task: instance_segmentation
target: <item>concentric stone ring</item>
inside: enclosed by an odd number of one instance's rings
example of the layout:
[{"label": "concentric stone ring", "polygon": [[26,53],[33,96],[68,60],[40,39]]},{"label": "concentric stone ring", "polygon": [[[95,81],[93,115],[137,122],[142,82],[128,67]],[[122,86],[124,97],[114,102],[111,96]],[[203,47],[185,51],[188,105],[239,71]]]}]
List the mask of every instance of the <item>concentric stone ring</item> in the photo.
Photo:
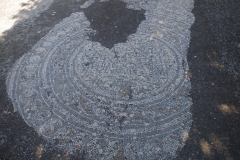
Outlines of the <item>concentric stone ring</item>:
[{"label": "concentric stone ring", "polygon": [[[190,11],[192,6],[191,1],[186,2],[158,1],[126,1],[128,8],[138,9],[138,7],[146,10],[146,20],[141,23],[136,33],[130,35],[125,43],[117,43],[111,49],[103,47],[100,43],[90,41],[88,36],[93,30],[89,29],[90,23],[82,12],[75,13],[58,24],[27,53],[16,62],[8,77],[7,83],[9,96],[12,100],[15,108],[22,116],[27,123],[47,138],[59,140],[57,146],[75,148],[85,150],[89,159],[113,159],[121,155],[130,159],[163,158],[174,158],[178,148],[183,146],[185,140],[191,124],[191,115],[189,110],[191,103],[188,93],[191,84],[185,74],[188,69],[185,52],[188,46],[189,28],[193,22],[194,18]],[[170,10],[177,6],[181,5],[180,10]],[[165,7],[169,5],[173,7]]]}]

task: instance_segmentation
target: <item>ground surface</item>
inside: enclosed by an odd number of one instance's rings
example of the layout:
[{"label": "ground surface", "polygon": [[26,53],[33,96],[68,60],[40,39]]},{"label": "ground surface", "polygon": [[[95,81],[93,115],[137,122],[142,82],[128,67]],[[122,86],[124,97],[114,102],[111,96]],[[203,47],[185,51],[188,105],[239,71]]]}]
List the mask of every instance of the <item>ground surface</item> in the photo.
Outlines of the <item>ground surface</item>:
[{"label": "ground surface", "polygon": [[[187,52],[187,62],[189,70],[187,75],[191,80],[185,84],[191,84],[190,97],[192,103],[190,108],[192,123],[189,134],[184,146],[171,156],[165,156],[178,159],[239,159],[240,155],[240,107],[240,74],[240,33],[239,28],[240,24],[240,2],[227,0],[223,1],[201,1],[195,0],[194,7],[192,11],[195,18],[194,22],[190,29],[190,40]],[[59,141],[46,139],[36,131],[35,123],[30,127],[27,123],[33,123],[33,121],[27,120],[23,120],[24,114],[20,114],[14,109],[12,101],[9,96],[6,85],[7,77],[12,72],[11,69],[16,61],[26,53],[29,52],[36,43],[64,19],[71,16],[72,13],[83,12],[88,20],[93,20],[89,27],[99,32],[95,33],[89,32],[88,36],[94,44],[98,42],[107,48],[112,48],[114,44],[126,42],[128,36],[135,33],[140,23],[145,21],[145,10],[127,10],[123,2],[114,1],[106,6],[100,6],[104,3],[96,2],[89,6],[81,7],[86,1],[75,0],[69,1],[57,0],[52,2],[40,1],[36,1],[22,2],[20,9],[15,10],[16,14],[5,14],[8,12],[1,12],[2,20],[8,19],[9,15],[13,15],[14,25],[8,24],[1,28],[0,58],[1,73],[0,76],[0,86],[1,90],[0,97],[1,104],[0,113],[0,159],[88,159],[98,155],[87,150],[73,150],[69,151],[69,147],[59,147]],[[123,101],[134,99],[136,95],[132,86],[125,82],[119,93],[122,97]],[[117,117],[118,130],[125,130],[123,123],[128,121],[128,117],[125,115]],[[109,17],[102,20],[98,17],[103,7],[106,7],[102,13],[104,18],[110,12],[114,12]],[[181,141],[176,135],[179,133],[175,133],[169,137],[176,141]],[[124,159],[124,151],[117,157],[112,157],[115,159]],[[152,158],[160,159],[161,155],[168,153],[159,152],[161,153]],[[114,57],[118,59],[120,55],[116,50]],[[91,62],[84,62],[84,66],[91,66]],[[156,149],[154,142],[148,144]],[[13,2],[3,3],[1,4],[8,8],[7,4]],[[89,148],[96,146],[98,145],[94,142]],[[141,52],[137,51],[133,54],[139,55]],[[106,125],[115,123],[106,121]],[[134,114],[130,114],[129,119],[134,117]],[[107,25],[107,30],[101,25]],[[49,132],[42,135],[52,135]],[[85,108],[85,112],[92,111]],[[114,35],[117,37],[109,37],[109,35]],[[12,13],[14,9],[9,9]],[[120,12],[115,12],[118,8]],[[93,13],[94,9],[98,11]],[[47,95],[51,95],[48,91]],[[94,23],[96,21],[100,23]]]}]

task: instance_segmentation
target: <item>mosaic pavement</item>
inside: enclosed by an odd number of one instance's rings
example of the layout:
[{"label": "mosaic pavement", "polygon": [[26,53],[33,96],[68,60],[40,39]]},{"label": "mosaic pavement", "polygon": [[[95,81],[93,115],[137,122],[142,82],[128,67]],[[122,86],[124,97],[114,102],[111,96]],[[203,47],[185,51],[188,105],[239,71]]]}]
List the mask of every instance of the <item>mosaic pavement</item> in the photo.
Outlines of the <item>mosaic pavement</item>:
[{"label": "mosaic pavement", "polygon": [[[187,137],[192,122],[191,118],[190,107],[192,103],[189,96],[190,82],[186,74],[188,70],[186,55],[189,43],[190,33],[189,29],[194,22],[194,18],[191,12],[193,5],[193,0],[124,0],[129,10],[145,10],[146,19],[141,22],[136,33],[129,35],[126,42],[116,44],[111,48],[106,48],[98,42],[89,41],[89,35],[97,33],[89,27],[91,23],[82,12],[75,13],[58,24],[27,53],[17,61],[8,76],[7,83],[8,94],[12,101],[16,110],[20,113],[27,124],[31,126],[42,135],[48,139],[57,139],[57,147],[64,147],[83,150],[87,152],[88,159],[120,159],[124,157],[128,159],[174,159],[177,151],[182,148]],[[95,2],[90,0],[81,7],[86,8]]]}]

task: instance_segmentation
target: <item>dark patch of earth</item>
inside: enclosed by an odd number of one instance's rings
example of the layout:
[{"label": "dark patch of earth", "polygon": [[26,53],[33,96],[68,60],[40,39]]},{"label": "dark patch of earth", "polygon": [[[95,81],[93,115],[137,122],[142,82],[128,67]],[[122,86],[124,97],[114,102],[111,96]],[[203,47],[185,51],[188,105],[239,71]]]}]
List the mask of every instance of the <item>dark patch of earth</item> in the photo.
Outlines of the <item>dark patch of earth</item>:
[{"label": "dark patch of earth", "polygon": [[195,0],[194,10],[192,11],[195,17],[195,22],[191,28],[191,40],[188,52],[189,75],[191,78],[191,96],[193,100],[193,104],[191,108],[191,112],[193,116],[193,124],[187,141],[185,146],[178,154],[177,160],[196,159],[205,160],[220,160],[231,159],[236,160],[240,158],[240,75],[239,77],[240,70],[240,24],[240,1],[234,0],[229,0],[219,1],[215,0],[211,1],[207,0]]},{"label": "dark patch of earth", "polygon": [[92,29],[97,31],[97,33],[92,35],[88,35],[90,36],[90,40],[94,41],[99,42],[105,47],[107,48],[111,48],[115,45],[114,44],[126,42],[128,36],[136,32],[138,27],[142,20],[145,20],[144,10],[137,10],[127,9],[126,7],[126,3],[116,0],[110,0],[112,1],[104,2],[105,3],[100,2],[96,2],[89,6],[88,8],[84,9],[84,13],[87,18],[90,22],[90,26]]}]

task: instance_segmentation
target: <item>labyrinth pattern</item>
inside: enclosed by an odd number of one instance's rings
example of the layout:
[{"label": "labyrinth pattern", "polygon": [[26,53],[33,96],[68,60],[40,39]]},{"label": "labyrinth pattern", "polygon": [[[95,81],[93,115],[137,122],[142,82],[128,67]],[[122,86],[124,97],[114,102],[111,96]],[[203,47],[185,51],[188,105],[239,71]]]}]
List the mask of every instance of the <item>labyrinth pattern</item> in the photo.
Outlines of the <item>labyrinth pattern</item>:
[{"label": "labyrinth pattern", "polygon": [[[182,148],[186,139],[192,122],[191,118],[190,107],[192,103],[189,96],[190,82],[186,74],[188,67],[186,57],[190,34],[189,29],[194,22],[194,18],[191,12],[193,5],[193,0],[123,0],[129,9],[139,10],[144,8],[146,18],[139,26],[136,33],[130,35],[125,43],[119,43],[110,49],[103,47],[100,43],[90,41],[88,36],[96,31],[89,29],[90,23],[82,12],[75,13],[58,24],[29,51],[18,60],[8,75],[7,86],[9,96],[12,100],[14,106],[26,122],[47,139],[56,139],[58,147],[84,150],[88,159],[119,159],[123,158],[132,159],[173,159],[176,155],[176,151]],[[88,1],[82,7],[87,7],[95,1]]]}]

